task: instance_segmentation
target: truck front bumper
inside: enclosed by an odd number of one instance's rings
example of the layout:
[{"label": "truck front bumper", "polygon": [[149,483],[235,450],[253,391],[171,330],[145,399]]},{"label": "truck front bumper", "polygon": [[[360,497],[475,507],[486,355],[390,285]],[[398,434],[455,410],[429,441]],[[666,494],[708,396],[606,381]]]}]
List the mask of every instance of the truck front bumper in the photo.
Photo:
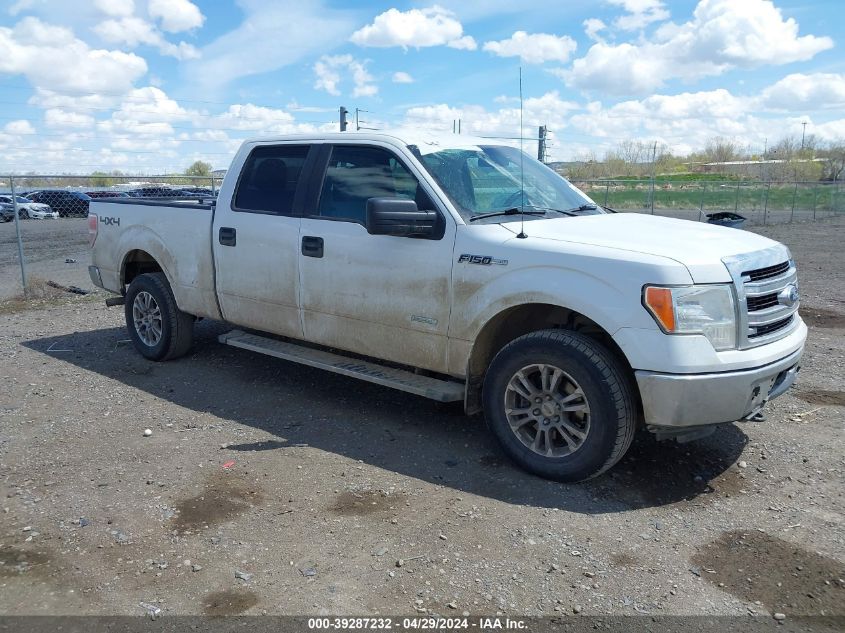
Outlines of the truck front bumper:
[{"label": "truck front bumper", "polygon": [[770,400],[783,394],[795,382],[800,366],[802,348],[773,363],[751,369],[719,373],[699,374],[670,374],[647,371],[635,371],[643,405],[645,421],[649,427],[667,428],[681,428],[711,425],[741,420],[754,415]]}]

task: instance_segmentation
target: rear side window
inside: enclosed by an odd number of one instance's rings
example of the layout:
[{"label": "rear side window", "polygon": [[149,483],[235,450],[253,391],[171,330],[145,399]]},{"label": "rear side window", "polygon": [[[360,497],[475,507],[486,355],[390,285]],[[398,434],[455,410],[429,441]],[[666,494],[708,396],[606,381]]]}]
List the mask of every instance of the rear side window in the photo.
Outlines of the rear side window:
[{"label": "rear side window", "polygon": [[428,210],[434,207],[414,176],[390,151],[376,147],[350,146],[341,145],[333,147],[319,201],[319,216],[343,219],[365,224],[367,199],[375,197],[392,197],[415,200],[419,208]]},{"label": "rear side window", "polygon": [[310,146],[286,145],[255,147],[247,159],[239,180],[233,206],[234,210],[283,215],[291,215],[296,190]]}]

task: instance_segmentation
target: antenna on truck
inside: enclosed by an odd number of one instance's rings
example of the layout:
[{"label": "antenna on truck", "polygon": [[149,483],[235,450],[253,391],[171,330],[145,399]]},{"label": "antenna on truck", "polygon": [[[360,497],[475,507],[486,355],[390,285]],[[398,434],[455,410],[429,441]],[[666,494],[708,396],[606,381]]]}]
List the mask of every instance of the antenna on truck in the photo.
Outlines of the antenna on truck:
[{"label": "antenna on truck", "polygon": [[520,145],[520,188],[521,186],[520,197],[521,225],[520,233],[516,237],[520,239],[528,238],[524,231],[525,191],[524,186],[524,173],[523,130],[523,102],[522,79],[522,69],[520,65],[519,70],[519,88],[520,110],[520,133],[519,137]]}]

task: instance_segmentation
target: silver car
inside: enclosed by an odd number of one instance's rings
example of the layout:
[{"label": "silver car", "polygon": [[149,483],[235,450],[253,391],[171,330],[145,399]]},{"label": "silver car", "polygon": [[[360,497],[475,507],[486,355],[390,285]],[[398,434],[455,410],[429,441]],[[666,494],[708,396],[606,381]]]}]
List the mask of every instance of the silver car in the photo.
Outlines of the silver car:
[{"label": "silver car", "polygon": [[[35,219],[58,219],[59,215],[58,212],[53,211],[49,205],[32,201],[27,198],[20,196],[16,196],[19,218],[24,219],[32,218]],[[12,206],[12,197],[9,195],[0,195],[0,202]]]}]

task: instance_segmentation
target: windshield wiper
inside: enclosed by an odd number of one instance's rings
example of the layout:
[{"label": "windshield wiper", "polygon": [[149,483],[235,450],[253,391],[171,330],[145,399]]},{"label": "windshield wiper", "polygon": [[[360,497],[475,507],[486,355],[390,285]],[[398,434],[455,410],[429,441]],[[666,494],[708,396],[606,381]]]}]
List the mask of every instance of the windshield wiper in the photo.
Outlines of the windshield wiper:
[{"label": "windshield wiper", "polygon": [[597,205],[590,203],[586,203],[576,207],[565,210],[558,209],[550,207],[546,207],[531,205],[525,205],[525,211],[519,207],[513,207],[498,211],[474,216],[469,219],[470,222],[480,219],[497,216],[506,215],[518,215],[522,214],[535,216],[544,215],[548,212],[554,212],[573,217],[577,216],[578,212],[598,209]]},{"label": "windshield wiper", "polygon": [[566,213],[571,215],[575,215],[579,212],[591,210],[596,210],[598,207],[598,205],[593,203],[586,203],[579,206],[568,209],[565,211],[559,211],[562,213]]},{"label": "windshield wiper", "polygon": [[[521,215],[523,212],[521,208],[517,207],[512,207],[498,211],[476,215],[469,218],[470,222],[486,218],[498,216],[502,216]],[[533,211],[524,211],[524,215],[546,215],[546,210],[535,210]]]}]

